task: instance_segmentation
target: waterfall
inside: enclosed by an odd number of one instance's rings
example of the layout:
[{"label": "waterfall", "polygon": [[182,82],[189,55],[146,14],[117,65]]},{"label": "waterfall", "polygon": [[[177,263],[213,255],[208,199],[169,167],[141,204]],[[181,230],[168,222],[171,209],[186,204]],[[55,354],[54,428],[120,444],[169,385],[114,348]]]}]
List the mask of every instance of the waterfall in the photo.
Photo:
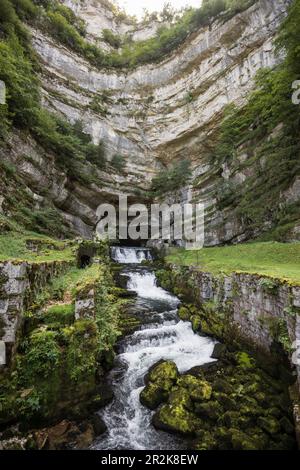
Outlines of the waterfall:
[{"label": "waterfall", "polygon": [[145,260],[151,261],[152,259],[151,253],[150,249],[146,248],[134,247],[111,247],[111,256],[113,260],[119,263],[124,264],[138,264]]},{"label": "waterfall", "polygon": [[152,272],[143,271],[141,272],[132,272],[128,273],[129,279],[127,286],[128,290],[136,292],[140,297],[160,300],[164,300],[178,304],[178,300],[163,289],[157,286],[157,282],[155,274]]},{"label": "waterfall", "polygon": [[[180,372],[184,372],[195,366],[214,361],[211,357],[215,343],[211,338],[200,336],[194,333],[189,322],[180,321],[177,314],[177,309],[179,301],[175,296],[158,287],[155,275],[149,268],[134,266],[128,266],[122,269],[128,278],[127,290],[135,291],[138,295],[135,304],[135,312],[141,317],[142,325],[138,330],[124,339],[119,346],[120,353],[117,357],[115,366],[111,373],[111,380],[114,391],[115,399],[101,414],[109,430],[94,442],[92,449],[113,450],[119,449],[148,450],[159,450],[186,449],[187,443],[181,438],[156,430],[151,424],[152,412],[141,405],[139,397],[144,385],[144,378],[150,367],[160,360],[171,360],[175,362]],[[112,247],[112,258],[126,264],[132,263],[136,264],[143,259],[151,259],[151,254],[149,250],[134,248]]]}]

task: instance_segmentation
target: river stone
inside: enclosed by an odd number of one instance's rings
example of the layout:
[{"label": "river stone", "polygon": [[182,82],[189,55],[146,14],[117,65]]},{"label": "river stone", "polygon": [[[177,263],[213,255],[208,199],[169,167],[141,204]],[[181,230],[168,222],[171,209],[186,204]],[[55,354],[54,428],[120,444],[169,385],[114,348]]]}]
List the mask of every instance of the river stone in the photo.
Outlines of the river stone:
[{"label": "river stone", "polygon": [[95,435],[96,436],[98,436],[106,432],[107,428],[107,427],[104,421],[99,415],[98,413],[94,413],[93,417],[92,417],[91,421]]},{"label": "river stone", "polygon": [[164,390],[169,390],[174,383],[175,383],[177,379],[179,374],[178,369],[174,361],[160,361],[151,367],[145,379],[146,384],[150,382],[156,383],[156,384],[161,386]]},{"label": "river stone", "polygon": [[173,406],[168,404],[162,406],[158,412],[153,416],[152,422],[154,426],[158,429],[174,433],[178,433],[186,435],[194,435],[197,428],[201,427],[200,420],[196,419],[194,414],[186,410],[184,406]]},{"label": "river stone", "polygon": [[221,343],[217,343],[214,347],[213,353],[212,354],[210,358],[220,360],[218,359],[223,359],[226,354],[227,350],[226,345],[225,345]]},{"label": "river stone", "polygon": [[168,392],[158,385],[153,383],[149,383],[142,391],[140,395],[140,400],[141,404],[152,410],[156,409],[161,403],[167,400],[168,396]]},{"label": "river stone", "polygon": [[178,387],[183,387],[188,390],[190,397],[193,401],[197,401],[210,400],[212,393],[212,388],[210,384],[206,381],[195,377],[191,375],[183,375],[177,382]]}]

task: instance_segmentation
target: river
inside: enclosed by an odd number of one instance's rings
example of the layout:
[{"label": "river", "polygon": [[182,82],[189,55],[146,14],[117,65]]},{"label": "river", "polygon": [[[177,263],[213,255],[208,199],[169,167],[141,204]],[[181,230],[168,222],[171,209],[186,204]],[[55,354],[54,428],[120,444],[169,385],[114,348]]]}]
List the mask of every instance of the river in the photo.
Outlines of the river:
[{"label": "river", "polygon": [[127,289],[137,293],[135,308],[139,313],[143,325],[136,331],[121,341],[118,346],[119,352],[109,378],[112,385],[115,397],[112,403],[99,413],[107,425],[108,431],[94,442],[92,448],[99,450],[177,450],[186,449],[187,443],[183,438],[172,436],[164,432],[158,431],[151,425],[152,412],[140,404],[139,395],[144,385],[144,377],[150,367],[161,359],[174,361],[180,372],[184,372],[192,368],[212,361],[211,356],[215,342],[211,339],[194,333],[189,322],[180,321],[177,315],[177,311],[179,302],[178,298],[157,286],[155,274],[150,267],[138,266],[142,261],[151,259],[151,253],[149,249],[137,248],[113,247],[112,252],[112,258],[117,262],[125,265],[121,272],[128,277]]}]

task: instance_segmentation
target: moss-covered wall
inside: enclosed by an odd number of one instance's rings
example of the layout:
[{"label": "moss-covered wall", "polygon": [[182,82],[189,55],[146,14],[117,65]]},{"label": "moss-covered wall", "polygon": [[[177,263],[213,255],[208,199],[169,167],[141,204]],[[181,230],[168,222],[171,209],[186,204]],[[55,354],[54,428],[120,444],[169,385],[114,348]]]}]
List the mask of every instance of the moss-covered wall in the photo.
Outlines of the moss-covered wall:
[{"label": "moss-covered wall", "polygon": [[[236,341],[243,340],[258,349],[271,354],[275,346],[280,347],[287,355],[293,364],[294,358],[293,354],[295,345],[299,339],[300,286],[294,285],[287,282],[257,275],[242,273],[233,273],[229,275],[214,275],[210,273],[205,273],[191,267],[179,267],[173,266],[166,270],[158,271],[158,278],[163,286],[171,290],[189,304],[195,303],[196,307],[182,313],[184,319],[190,319],[193,323],[194,329],[214,336],[222,340],[227,340],[232,344]],[[298,366],[299,388],[300,386],[300,370]]]},{"label": "moss-covered wall", "polygon": [[179,310],[179,317],[185,321],[191,321],[194,331],[212,336],[228,344],[230,348],[238,347],[242,344],[258,353],[275,360],[277,365],[284,369],[290,363],[295,375],[295,385],[290,388],[298,442],[300,446],[300,397],[300,365],[297,356],[300,340],[300,286],[294,285],[282,280],[278,280],[258,275],[241,273],[233,273],[229,275],[215,275],[203,272],[191,267],[179,267],[173,265],[157,272],[157,276],[162,286],[172,291],[186,303]]},{"label": "moss-covered wall", "polygon": [[52,279],[66,270],[73,263],[69,261],[57,261],[38,263],[20,262],[9,261],[0,263],[0,319],[1,323],[0,334],[0,341],[5,343],[6,358],[2,358],[0,365],[9,364],[15,352],[18,334],[21,326],[24,312],[33,302],[35,298],[50,281]]}]

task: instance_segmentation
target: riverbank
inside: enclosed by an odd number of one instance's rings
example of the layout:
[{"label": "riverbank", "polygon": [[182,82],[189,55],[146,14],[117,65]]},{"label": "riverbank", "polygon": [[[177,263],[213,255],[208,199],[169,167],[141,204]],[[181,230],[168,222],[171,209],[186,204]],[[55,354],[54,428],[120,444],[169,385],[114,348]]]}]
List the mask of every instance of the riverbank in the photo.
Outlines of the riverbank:
[{"label": "riverbank", "polygon": [[184,321],[190,321],[194,330],[200,334],[210,335],[225,343],[232,350],[241,348],[248,353],[256,355],[263,363],[268,364],[270,368],[275,368],[281,379],[291,386],[289,390],[293,405],[294,420],[299,443],[300,439],[299,419],[300,413],[299,389],[300,368],[296,365],[297,357],[296,345],[299,340],[300,328],[299,330],[300,287],[284,280],[271,278],[257,274],[250,274],[235,272],[229,274],[204,272],[197,266],[182,266],[167,264],[164,269],[157,271],[157,275],[160,285],[179,296],[183,304],[179,311],[180,318]]},{"label": "riverbank", "polygon": [[192,266],[203,272],[209,272],[215,274],[245,273],[261,275],[272,278],[276,278],[296,285],[300,285],[300,243],[260,242],[262,243],[247,243],[222,247],[204,248],[201,250],[190,251],[182,249],[171,249],[166,258],[167,262],[181,266]]},{"label": "riverbank", "polygon": [[[1,338],[2,352],[0,396],[0,448],[7,448],[77,448],[88,447],[96,436],[105,430],[105,426],[94,413],[112,400],[112,393],[106,379],[107,372],[112,366],[116,341],[122,335],[121,314],[128,299],[122,297],[123,290],[116,287],[110,265],[108,246],[93,244],[95,260],[84,268],[80,268],[81,253],[91,253],[91,242],[72,242],[72,258],[68,261],[59,259],[54,261],[7,260],[0,263],[0,286],[3,303]],[[57,246],[46,245],[44,238],[34,250],[45,250],[54,251],[49,257],[54,258]]]}]

